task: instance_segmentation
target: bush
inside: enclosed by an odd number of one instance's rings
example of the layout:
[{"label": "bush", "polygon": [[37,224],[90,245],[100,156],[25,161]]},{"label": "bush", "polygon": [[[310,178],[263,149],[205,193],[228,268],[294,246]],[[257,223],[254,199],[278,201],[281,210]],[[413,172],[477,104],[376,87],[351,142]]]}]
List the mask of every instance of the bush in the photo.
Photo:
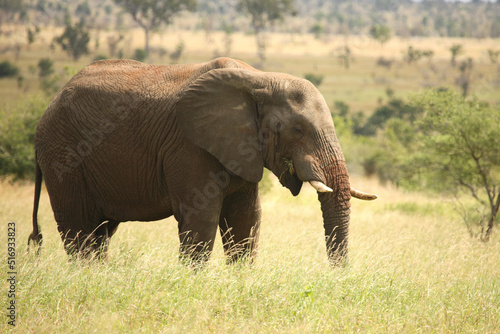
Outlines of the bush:
[{"label": "bush", "polygon": [[385,91],[389,101],[375,109],[374,113],[370,116],[366,117],[363,112],[350,113],[349,106],[340,101],[335,101],[335,108],[338,112],[338,116],[348,119],[351,123],[351,129],[354,134],[368,137],[372,137],[376,135],[378,131],[382,130],[391,119],[399,119],[413,123],[422,114],[422,109],[416,106],[412,105],[408,102],[402,99],[395,97],[392,89],[389,88]]},{"label": "bush", "polygon": [[320,86],[324,78],[324,76],[322,75],[318,75],[310,73],[304,75],[304,78],[312,83],[317,87]]},{"label": "bush", "polygon": [[34,98],[29,101],[19,105],[16,109],[8,111],[4,109],[0,111],[0,175],[5,176],[13,176],[15,180],[32,178],[30,179],[34,179],[34,150],[33,145],[36,126],[41,116],[48,105],[48,101],[42,98]]},{"label": "bush", "polygon": [[53,62],[50,58],[41,58],[38,63],[39,75],[40,78],[45,78],[53,74],[54,73]]},{"label": "bush", "polygon": [[384,44],[389,40],[391,39],[391,30],[388,26],[384,25],[376,24],[370,28],[369,32],[372,37],[383,45]]},{"label": "bush", "polygon": [[7,60],[0,63],[0,78],[7,77],[12,77],[17,76],[19,72],[19,68],[10,62],[10,61]]},{"label": "bush", "polygon": [[105,60],[109,58],[108,57],[104,55],[100,54],[96,55],[93,59],[93,61]]},{"label": "bush", "polygon": [[133,59],[142,62],[144,62],[147,57],[147,54],[145,50],[143,49],[136,49],[134,54]]},{"label": "bush", "polygon": [[177,44],[176,49],[170,56],[169,56],[172,61],[178,61],[185,48],[185,45],[183,41],[182,40]]},{"label": "bush", "polygon": [[388,69],[390,69],[392,66],[394,62],[394,60],[383,58],[385,57],[379,57],[376,63],[378,66],[385,67]]},{"label": "bush", "polygon": [[370,136],[374,136],[378,130],[383,129],[387,122],[392,119],[401,119],[413,123],[422,112],[420,108],[414,106],[400,98],[391,97],[387,103],[377,108],[375,111],[367,120],[359,134]]},{"label": "bush", "polygon": [[309,30],[310,33],[314,34],[315,38],[319,38],[323,33],[324,35],[325,30],[322,24],[320,23],[315,23]]}]

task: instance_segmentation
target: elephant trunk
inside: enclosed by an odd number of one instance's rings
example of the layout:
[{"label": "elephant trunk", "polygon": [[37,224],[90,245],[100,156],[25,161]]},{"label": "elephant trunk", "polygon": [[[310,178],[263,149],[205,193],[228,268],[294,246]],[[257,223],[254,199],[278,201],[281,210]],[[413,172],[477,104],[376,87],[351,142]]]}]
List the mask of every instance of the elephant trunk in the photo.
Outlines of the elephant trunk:
[{"label": "elephant trunk", "polygon": [[346,163],[340,150],[333,150],[322,158],[316,159],[311,158],[307,159],[297,159],[296,168],[301,180],[308,180],[311,185],[317,190],[322,212],[328,257],[333,266],[343,263],[347,255],[348,238],[350,214],[350,206],[351,190]]},{"label": "elephant trunk", "polygon": [[347,169],[345,162],[341,160],[332,162],[328,165],[325,174],[326,184],[333,190],[330,192],[318,192],[318,198],[321,204],[321,207],[325,232],[326,247],[329,260],[332,265],[341,265],[346,262],[348,247],[348,241],[350,214],[350,205],[351,191]]},{"label": "elephant trunk", "polygon": [[317,190],[318,198],[321,204],[325,234],[326,245],[328,257],[332,265],[339,265],[344,263],[347,255],[350,212],[350,199],[353,192],[356,194],[361,192],[355,190],[351,190],[346,162],[339,143],[334,133],[327,136],[318,136],[318,149],[311,153],[304,155],[298,154],[293,157],[293,170],[302,182],[308,182]]}]

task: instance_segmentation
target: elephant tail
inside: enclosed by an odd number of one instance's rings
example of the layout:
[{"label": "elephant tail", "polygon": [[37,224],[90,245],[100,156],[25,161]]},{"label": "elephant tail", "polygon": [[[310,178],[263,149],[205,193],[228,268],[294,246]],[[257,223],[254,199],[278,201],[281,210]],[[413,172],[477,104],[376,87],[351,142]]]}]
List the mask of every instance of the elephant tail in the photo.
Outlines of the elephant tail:
[{"label": "elephant tail", "polygon": [[31,241],[32,241],[37,250],[36,251],[37,255],[39,253],[42,242],[42,235],[40,232],[40,228],[38,224],[37,216],[39,204],[43,175],[36,157],[35,158],[35,185],[34,196],[33,217],[32,215],[33,230],[29,237],[28,242],[28,252]]}]

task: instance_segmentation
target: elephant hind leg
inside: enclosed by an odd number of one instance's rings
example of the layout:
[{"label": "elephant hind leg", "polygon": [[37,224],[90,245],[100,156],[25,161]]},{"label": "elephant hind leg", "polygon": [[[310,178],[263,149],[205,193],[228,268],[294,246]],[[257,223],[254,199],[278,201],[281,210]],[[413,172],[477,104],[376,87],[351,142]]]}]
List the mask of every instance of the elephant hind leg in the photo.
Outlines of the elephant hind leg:
[{"label": "elephant hind leg", "polygon": [[114,233],[115,233],[120,222],[109,220],[101,223],[92,231],[80,231],[75,233],[70,230],[65,231],[61,234],[65,247],[66,251],[69,255],[81,257],[87,259],[105,259],[109,245],[109,240]]},{"label": "elephant hind leg", "polygon": [[252,184],[245,187],[241,190],[227,197],[224,202],[219,223],[219,228],[222,239],[225,254],[228,258],[228,262],[232,263],[248,259],[252,260],[256,256],[261,216],[261,209],[257,185]]},{"label": "elephant hind leg", "polygon": [[110,238],[113,236],[117,229],[120,222],[112,220],[107,220],[99,225],[94,234],[95,235],[94,240],[92,251],[98,258],[104,258],[107,256],[107,252],[109,247]]}]

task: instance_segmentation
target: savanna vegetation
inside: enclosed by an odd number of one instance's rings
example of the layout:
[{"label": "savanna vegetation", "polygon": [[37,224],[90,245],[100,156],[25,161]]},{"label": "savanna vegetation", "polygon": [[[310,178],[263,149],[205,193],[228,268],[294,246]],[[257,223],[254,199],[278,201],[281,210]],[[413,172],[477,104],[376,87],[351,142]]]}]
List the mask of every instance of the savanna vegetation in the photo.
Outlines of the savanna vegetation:
[{"label": "savanna vegetation", "polygon": [[[154,8],[155,1],[128,0],[86,1],[14,1],[0,1],[0,215],[4,228],[0,235],[0,246],[7,244],[7,222],[16,223],[16,327],[9,326],[6,315],[0,324],[0,332],[187,332],[390,332],[463,332],[496,333],[500,328],[500,247],[498,231],[500,199],[500,62],[500,6],[498,2],[390,1],[246,0],[208,1],[166,1]],[[253,265],[226,266],[219,238],[214,255],[205,269],[196,272],[178,263],[178,240],[175,220],[122,224],[113,240],[107,262],[67,261],[45,190],[42,194],[39,218],[45,241],[39,258],[25,250],[31,228],[34,164],[33,139],[36,123],[55,94],[77,71],[95,59],[130,58],[157,64],[200,62],[219,56],[233,56],[266,71],[284,72],[306,78],[318,87],[329,105],[355,187],[378,194],[380,199],[371,203],[352,202],[349,264],[344,268],[329,268],[325,252],[320,213],[313,189],[306,187],[295,199],[268,174],[261,183],[263,216],[259,256]],[[2,263],[2,305],[8,304],[7,262]],[[7,260],[6,245],[2,253]]]}]

